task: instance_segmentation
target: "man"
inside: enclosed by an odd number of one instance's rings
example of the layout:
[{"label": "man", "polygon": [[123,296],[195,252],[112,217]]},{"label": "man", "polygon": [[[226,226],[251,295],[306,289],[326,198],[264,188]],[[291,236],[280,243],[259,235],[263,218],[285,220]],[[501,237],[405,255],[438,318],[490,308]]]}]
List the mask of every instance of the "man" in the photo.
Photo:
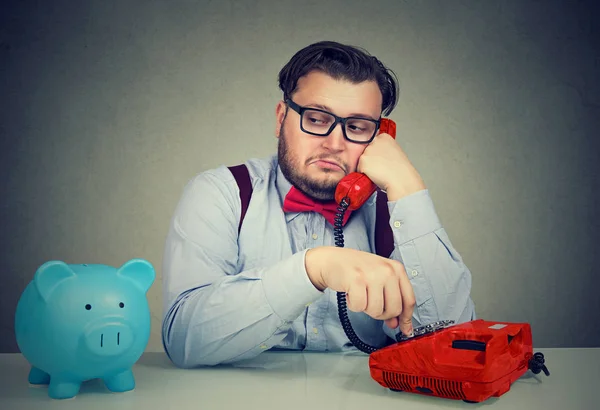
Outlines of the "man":
[{"label": "man", "polygon": [[[397,101],[397,85],[389,70],[363,50],[333,42],[319,42],[297,52],[278,75],[284,98],[277,104],[275,134],[278,139],[278,155],[246,162],[254,191],[238,234],[242,206],[238,184],[226,165],[203,172],[189,182],[175,211],[167,237],[163,266],[164,304],[163,345],[172,362],[183,368],[226,363],[252,358],[269,349],[285,349],[342,351],[354,349],[339,322],[336,292],[346,292],[349,319],[359,339],[373,347],[382,347],[394,341],[397,334],[411,335],[413,328],[440,320],[468,321],[476,318],[470,294],[471,274],[441,226],[424,183],[397,142],[387,133],[376,134],[379,119],[393,110]],[[318,211],[299,211],[289,204],[292,195],[324,202],[333,200],[338,181],[354,170],[365,174],[387,194],[389,214],[388,227],[392,230],[394,246],[390,258],[377,255],[374,250],[375,194],[360,208],[351,212],[343,227],[344,247],[335,246],[332,223]],[[336,124],[336,117],[361,117]]]}]

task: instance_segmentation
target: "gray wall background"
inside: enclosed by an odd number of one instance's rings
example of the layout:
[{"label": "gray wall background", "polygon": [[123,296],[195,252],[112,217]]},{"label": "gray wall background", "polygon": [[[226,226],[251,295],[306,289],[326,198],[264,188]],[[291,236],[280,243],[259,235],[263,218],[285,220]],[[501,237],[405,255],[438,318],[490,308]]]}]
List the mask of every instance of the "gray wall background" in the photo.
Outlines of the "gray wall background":
[{"label": "gray wall background", "polygon": [[0,14],[0,47],[1,225],[0,352],[16,352],[13,324],[16,301],[39,265],[52,258],[74,263],[97,262],[118,266],[133,257],[144,257],[156,266],[158,277],[149,293],[154,325],[148,350],[162,350],[160,339],[162,250],[169,220],[185,183],[199,172],[222,164],[235,165],[248,157],[268,155],[276,151],[274,107],[280,96],[276,81],[277,72],[298,49],[316,40],[331,39],[365,47],[398,73],[402,98],[391,116],[398,124],[398,141],[424,177],[446,230],[473,273],[473,295],[480,318],[531,323],[536,347],[599,347],[598,211],[597,132],[600,125],[598,27],[589,2],[529,1],[288,1],[125,1],[4,2]]}]

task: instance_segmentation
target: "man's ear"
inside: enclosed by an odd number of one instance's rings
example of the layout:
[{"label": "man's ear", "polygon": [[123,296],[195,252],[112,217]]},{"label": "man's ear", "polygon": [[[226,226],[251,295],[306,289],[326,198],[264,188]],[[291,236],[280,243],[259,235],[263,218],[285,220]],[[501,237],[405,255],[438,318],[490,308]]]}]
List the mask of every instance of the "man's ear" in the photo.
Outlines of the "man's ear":
[{"label": "man's ear", "polygon": [[279,138],[281,133],[281,128],[287,112],[287,106],[283,100],[282,100],[277,103],[275,111],[276,117],[276,123],[275,134],[276,138]]}]

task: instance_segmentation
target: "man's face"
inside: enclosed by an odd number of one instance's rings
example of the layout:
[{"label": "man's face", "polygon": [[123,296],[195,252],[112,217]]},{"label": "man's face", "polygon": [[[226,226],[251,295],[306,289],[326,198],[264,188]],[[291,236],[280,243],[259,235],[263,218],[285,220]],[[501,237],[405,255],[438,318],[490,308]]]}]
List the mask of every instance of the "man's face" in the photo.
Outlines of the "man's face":
[{"label": "man's face", "polygon": [[[346,175],[356,170],[360,156],[368,145],[347,141],[343,135],[342,124],[337,124],[334,130],[327,136],[316,136],[303,132],[300,127],[300,115],[291,109],[286,110],[286,105],[282,100],[276,107],[277,124],[276,135],[279,140],[278,147],[279,164],[285,177],[295,186],[308,195],[321,200],[333,200],[337,183]],[[322,109],[342,117],[355,116],[364,116],[376,119],[380,117],[382,102],[381,93],[376,82],[369,81],[358,84],[353,84],[344,80],[335,80],[322,72],[314,71],[299,79],[296,93],[291,98],[297,105]]]}]

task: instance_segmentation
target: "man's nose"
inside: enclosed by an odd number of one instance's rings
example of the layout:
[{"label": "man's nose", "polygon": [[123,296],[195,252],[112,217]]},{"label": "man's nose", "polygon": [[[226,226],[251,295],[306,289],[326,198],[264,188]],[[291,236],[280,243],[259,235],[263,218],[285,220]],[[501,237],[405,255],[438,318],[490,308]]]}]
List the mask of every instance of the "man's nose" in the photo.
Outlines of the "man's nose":
[{"label": "man's nose", "polygon": [[345,139],[343,133],[343,128],[344,124],[338,123],[331,132],[328,136],[324,137],[325,139],[323,145],[331,150],[338,151],[343,149],[345,144]]}]

